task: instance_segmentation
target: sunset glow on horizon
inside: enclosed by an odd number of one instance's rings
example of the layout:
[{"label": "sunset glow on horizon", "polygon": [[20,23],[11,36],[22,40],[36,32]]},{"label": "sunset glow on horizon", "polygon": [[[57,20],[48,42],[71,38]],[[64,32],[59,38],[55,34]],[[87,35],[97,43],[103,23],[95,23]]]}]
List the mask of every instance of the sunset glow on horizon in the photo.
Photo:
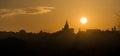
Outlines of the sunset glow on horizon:
[{"label": "sunset glow on horizon", "polygon": [[[21,0],[0,0],[0,31],[16,31],[14,32],[21,30],[19,29],[23,29],[29,32],[38,32],[42,30],[46,32],[55,32],[62,29],[65,23],[67,17],[68,22],[70,26],[70,28],[74,28],[75,30],[75,32],[77,32],[81,26],[80,26],[81,24],[86,26],[87,29],[99,29],[104,30],[108,29],[108,30],[115,26],[117,26],[118,22],[117,18],[119,17],[114,13],[116,13],[120,14],[120,0],[23,0],[25,1]],[[82,17],[84,16],[87,18],[81,20],[80,16],[81,17]]]}]

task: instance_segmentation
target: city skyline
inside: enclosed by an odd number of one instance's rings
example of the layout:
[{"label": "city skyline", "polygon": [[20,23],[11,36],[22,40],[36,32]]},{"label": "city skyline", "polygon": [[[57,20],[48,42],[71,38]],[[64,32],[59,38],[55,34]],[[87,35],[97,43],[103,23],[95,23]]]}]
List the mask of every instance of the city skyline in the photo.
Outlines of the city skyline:
[{"label": "city skyline", "polygon": [[[24,29],[21,29],[17,31],[16,30],[16,34],[17,32],[22,33],[53,33],[62,32],[66,31],[75,33],[76,34],[80,33],[81,32],[118,32],[119,31],[116,26],[112,27],[109,31],[109,29],[104,30],[98,29],[87,29],[79,28],[79,29],[76,33],[73,27],[72,29],[69,24],[68,20],[66,20],[65,25],[64,23],[63,28],[60,28],[62,29],[55,31],[57,32],[48,32],[41,30],[38,32],[29,32]],[[0,31],[1,32],[14,32],[15,33],[14,31]],[[81,23],[82,23],[82,22],[81,21]],[[84,23],[83,22],[83,24],[84,24]]]},{"label": "city skyline", "polygon": [[26,56],[120,56],[120,0],[0,0],[0,47],[1,55],[5,55]]}]

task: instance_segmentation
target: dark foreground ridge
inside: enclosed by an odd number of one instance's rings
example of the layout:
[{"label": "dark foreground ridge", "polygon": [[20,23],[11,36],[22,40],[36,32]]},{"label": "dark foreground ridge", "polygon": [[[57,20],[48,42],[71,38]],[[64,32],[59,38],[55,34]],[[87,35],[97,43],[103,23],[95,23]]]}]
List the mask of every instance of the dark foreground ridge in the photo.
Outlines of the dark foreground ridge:
[{"label": "dark foreground ridge", "polygon": [[24,55],[29,56],[72,56],[70,55],[75,56],[119,56],[120,54],[120,31],[115,31],[113,28],[113,31],[105,31],[93,30],[89,30],[85,32],[81,32],[80,30],[77,34],[74,33],[74,29],[70,29],[68,24],[67,21],[63,29],[59,31],[54,33],[50,33],[42,32],[42,31],[39,33],[27,33],[23,30],[22,30],[19,32],[0,32],[0,51],[1,55],[3,54],[4,56],[7,55],[13,55],[20,56]]}]

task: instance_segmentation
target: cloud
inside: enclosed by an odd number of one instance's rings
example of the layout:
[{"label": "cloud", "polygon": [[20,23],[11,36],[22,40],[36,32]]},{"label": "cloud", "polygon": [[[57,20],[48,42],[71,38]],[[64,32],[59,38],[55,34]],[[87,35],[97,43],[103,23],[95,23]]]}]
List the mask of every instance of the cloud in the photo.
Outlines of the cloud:
[{"label": "cloud", "polygon": [[10,9],[0,9],[0,17],[5,17],[19,15],[24,14],[28,15],[41,14],[52,12],[53,9],[56,9],[53,7],[27,7],[29,8],[24,8]]}]

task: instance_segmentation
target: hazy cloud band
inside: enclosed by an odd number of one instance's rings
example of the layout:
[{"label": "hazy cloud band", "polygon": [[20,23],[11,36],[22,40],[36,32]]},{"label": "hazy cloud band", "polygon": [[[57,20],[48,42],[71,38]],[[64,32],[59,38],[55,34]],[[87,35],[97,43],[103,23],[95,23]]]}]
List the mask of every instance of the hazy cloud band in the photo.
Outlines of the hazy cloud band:
[{"label": "hazy cloud band", "polygon": [[54,7],[46,7],[48,6],[44,7],[38,6],[40,7],[32,7],[24,8],[10,9],[0,9],[0,17],[5,17],[18,15],[23,14],[28,14],[26,15],[30,14],[28,15],[38,14],[42,14],[52,12],[52,9],[53,11]]}]

